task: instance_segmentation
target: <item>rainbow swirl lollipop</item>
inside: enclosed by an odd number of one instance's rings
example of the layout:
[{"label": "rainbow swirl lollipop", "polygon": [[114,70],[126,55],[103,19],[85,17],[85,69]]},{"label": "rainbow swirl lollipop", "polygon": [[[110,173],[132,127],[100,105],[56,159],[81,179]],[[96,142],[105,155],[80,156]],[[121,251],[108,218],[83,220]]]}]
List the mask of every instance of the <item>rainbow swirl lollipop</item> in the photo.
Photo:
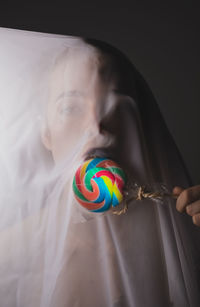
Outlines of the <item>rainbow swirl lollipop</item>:
[{"label": "rainbow swirl lollipop", "polygon": [[122,191],[124,186],[126,183],[126,177],[124,171],[120,168],[118,164],[111,160],[106,158],[94,158],[86,161],[78,168],[75,174],[73,181],[73,189],[75,196],[77,200],[82,206],[90,211],[95,212],[103,212],[108,210],[112,207],[116,207],[123,199],[123,195]]}]

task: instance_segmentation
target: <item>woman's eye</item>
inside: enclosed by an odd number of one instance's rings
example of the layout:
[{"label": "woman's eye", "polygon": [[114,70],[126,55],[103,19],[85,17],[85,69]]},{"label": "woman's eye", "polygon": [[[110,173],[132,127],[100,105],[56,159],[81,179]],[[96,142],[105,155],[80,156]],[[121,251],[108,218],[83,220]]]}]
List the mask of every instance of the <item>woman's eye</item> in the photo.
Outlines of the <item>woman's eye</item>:
[{"label": "woman's eye", "polygon": [[59,113],[64,114],[71,114],[73,112],[78,112],[79,108],[80,109],[77,105],[73,104],[75,105],[71,105],[63,104],[65,105],[61,105],[61,107],[59,109]]}]

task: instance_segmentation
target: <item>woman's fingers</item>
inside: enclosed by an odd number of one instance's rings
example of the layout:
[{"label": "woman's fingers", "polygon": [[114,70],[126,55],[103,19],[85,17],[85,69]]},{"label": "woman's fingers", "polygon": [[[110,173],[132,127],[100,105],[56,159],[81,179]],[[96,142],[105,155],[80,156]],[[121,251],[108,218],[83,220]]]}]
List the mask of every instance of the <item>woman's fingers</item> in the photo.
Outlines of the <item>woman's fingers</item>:
[{"label": "woman's fingers", "polygon": [[200,185],[196,185],[186,189],[183,188],[178,186],[174,187],[173,192],[173,194],[177,196],[176,204],[176,208],[179,212],[183,212],[185,209],[187,214],[191,216],[194,224],[198,226],[200,226]]},{"label": "woman's fingers", "polygon": [[186,208],[186,206],[191,204],[196,201],[200,200],[200,185],[196,185],[198,186],[193,186],[189,188],[185,189],[183,189],[180,193],[180,188],[179,190],[180,194],[178,196],[176,203],[176,208],[179,212],[183,212]]},{"label": "woman's fingers", "polygon": [[196,201],[191,204],[186,206],[186,211],[190,216],[194,216],[196,214],[200,213],[200,200]]},{"label": "woman's fingers", "polygon": [[193,222],[196,226],[200,226],[200,213],[196,214],[192,217],[193,221]]}]

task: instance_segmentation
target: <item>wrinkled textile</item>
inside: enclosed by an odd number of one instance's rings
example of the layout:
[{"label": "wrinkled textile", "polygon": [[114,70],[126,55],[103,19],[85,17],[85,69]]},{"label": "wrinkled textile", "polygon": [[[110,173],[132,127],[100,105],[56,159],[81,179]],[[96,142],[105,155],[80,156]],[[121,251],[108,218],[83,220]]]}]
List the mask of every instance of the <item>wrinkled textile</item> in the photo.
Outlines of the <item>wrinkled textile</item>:
[{"label": "wrinkled textile", "polygon": [[97,40],[78,37],[48,34],[0,28],[0,37],[0,211],[0,307],[7,307],[133,307],[154,306],[200,307],[200,229],[192,223],[192,219],[185,213],[179,213],[175,207],[175,199],[168,197],[159,202],[147,199],[138,201],[133,200],[126,214],[117,216],[109,212],[102,214],[86,212],[76,201],[73,194],[72,185],[74,173],[89,153],[101,156],[108,156],[115,160],[128,172],[130,180],[143,184],[150,184],[151,189],[156,190],[162,182],[170,190],[176,185],[186,188],[193,184],[173,138],[169,132],[150,89],[141,75],[125,56],[115,48]]}]

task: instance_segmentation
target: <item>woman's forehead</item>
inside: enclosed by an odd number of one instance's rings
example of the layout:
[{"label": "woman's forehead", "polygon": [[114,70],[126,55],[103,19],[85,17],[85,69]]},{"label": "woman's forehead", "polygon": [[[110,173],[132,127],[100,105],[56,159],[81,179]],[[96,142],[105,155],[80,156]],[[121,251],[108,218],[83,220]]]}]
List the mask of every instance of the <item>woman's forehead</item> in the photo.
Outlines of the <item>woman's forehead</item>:
[{"label": "woman's forehead", "polygon": [[99,53],[93,49],[92,49],[84,47],[77,48],[79,47],[69,47],[60,54],[56,59],[53,71],[55,71],[61,68],[62,67],[66,68],[69,67],[81,66],[82,69],[94,69],[92,70],[98,69],[101,63],[99,55]]},{"label": "woman's forehead", "polygon": [[60,91],[62,90],[87,92],[92,91],[96,88],[97,91],[101,91],[100,88],[104,91],[106,87],[110,87],[114,82],[115,78],[113,78],[109,64],[103,57],[103,55],[100,56],[99,53],[93,50],[89,50],[86,48],[69,48],[61,55],[57,59],[54,66],[50,79],[51,86],[53,86],[52,90]]}]

